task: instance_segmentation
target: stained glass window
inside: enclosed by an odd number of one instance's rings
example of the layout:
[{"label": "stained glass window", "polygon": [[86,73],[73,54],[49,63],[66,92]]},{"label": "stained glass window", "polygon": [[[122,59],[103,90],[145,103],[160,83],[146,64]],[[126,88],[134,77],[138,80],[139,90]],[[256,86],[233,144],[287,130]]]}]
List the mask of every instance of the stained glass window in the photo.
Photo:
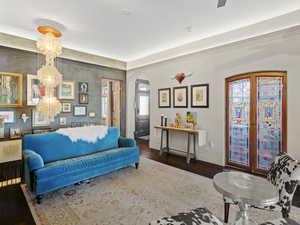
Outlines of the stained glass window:
[{"label": "stained glass window", "polygon": [[257,80],[257,167],[260,169],[267,170],[274,159],[278,153],[282,151],[282,95],[283,83],[281,77],[258,77]]},{"label": "stained glass window", "polygon": [[250,163],[249,156],[249,139],[250,117],[250,79],[241,79],[243,80],[234,81],[229,83],[229,141],[228,139],[229,147],[229,161],[233,163],[243,165],[248,167]]}]

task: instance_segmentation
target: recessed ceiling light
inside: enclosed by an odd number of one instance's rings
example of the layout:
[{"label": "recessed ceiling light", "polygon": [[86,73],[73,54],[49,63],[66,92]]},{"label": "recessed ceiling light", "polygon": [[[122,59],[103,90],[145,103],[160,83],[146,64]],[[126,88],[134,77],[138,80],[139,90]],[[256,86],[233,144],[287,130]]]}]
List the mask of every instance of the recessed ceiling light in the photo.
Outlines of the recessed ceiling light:
[{"label": "recessed ceiling light", "polygon": [[121,15],[123,15],[128,16],[132,14],[132,12],[128,9],[122,9],[121,11]]},{"label": "recessed ceiling light", "polygon": [[192,26],[189,26],[185,27],[186,31],[188,32],[192,32]]}]

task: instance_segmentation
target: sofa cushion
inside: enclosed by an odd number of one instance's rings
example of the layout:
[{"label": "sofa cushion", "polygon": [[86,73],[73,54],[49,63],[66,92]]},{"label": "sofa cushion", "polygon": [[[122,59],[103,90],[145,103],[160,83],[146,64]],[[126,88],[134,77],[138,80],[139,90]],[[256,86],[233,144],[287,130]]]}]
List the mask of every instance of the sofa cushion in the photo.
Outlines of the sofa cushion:
[{"label": "sofa cushion", "polygon": [[113,160],[114,161],[122,160],[139,155],[139,149],[136,147],[132,148],[118,148],[99,152],[88,155],[78,157],[74,158],[57,161],[45,164],[44,168],[38,169],[40,170],[35,171],[35,177],[37,181],[44,181],[48,179],[53,179],[53,177],[62,177],[57,179],[63,179],[64,176],[68,176],[68,174],[78,171],[78,172],[86,170],[90,170],[90,169],[95,167],[99,168],[107,166],[107,164],[111,164]]},{"label": "sofa cushion", "polygon": [[54,132],[52,133],[38,134],[30,135],[26,135],[23,140],[23,149],[31,150],[37,152],[42,158],[45,163],[54,162],[54,161],[67,159],[85,155],[107,150],[107,149],[118,148],[118,142],[120,135],[119,128],[110,127],[107,134],[103,139],[98,140],[94,143],[90,143],[82,140],[76,142],[72,142],[68,137]]}]

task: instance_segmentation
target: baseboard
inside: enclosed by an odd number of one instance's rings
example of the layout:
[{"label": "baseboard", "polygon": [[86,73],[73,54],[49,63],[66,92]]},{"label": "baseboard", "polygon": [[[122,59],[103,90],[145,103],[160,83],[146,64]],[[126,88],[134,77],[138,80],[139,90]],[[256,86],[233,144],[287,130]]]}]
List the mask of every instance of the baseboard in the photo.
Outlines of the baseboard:
[{"label": "baseboard", "polygon": [[[209,162],[200,160],[193,160],[203,165],[216,169],[222,171],[224,170],[224,166],[223,166]],[[174,153],[176,154],[172,154],[174,155],[182,157],[185,157],[185,152],[181,153],[183,154],[177,153],[179,154]],[[160,150],[159,149],[151,148],[149,149],[154,150],[160,152]]]}]

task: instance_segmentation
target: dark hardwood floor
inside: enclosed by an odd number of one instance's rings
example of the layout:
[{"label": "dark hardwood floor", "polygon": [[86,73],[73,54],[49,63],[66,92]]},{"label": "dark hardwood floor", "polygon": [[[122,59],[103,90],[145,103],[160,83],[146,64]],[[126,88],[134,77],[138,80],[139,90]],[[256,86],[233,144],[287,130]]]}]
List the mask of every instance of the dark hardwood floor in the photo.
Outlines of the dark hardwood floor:
[{"label": "dark hardwood floor", "polygon": [[26,200],[19,184],[15,184],[17,185],[13,185],[2,188],[0,188],[0,224],[3,225],[36,225],[32,216]]},{"label": "dark hardwood floor", "polygon": [[[19,185],[12,185],[4,188],[0,188],[0,225],[36,225],[34,221],[27,203],[22,191]],[[221,166],[201,161],[192,160],[189,166],[187,165],[184,157],[176,155],[170,155],[172,154],[161,156],[159,155],[159,151],[148,148],[148,142],[143,140],[138,140],[138,144],[141,149],[141,154],[143,157],[151,159],[171,166],[198,174],[205,177],[212,178],[216,174],[223,171],[225,169]],[[293,205],[300,207],[300,190],[299,187],[294,197]]]},{"label": "dark hardwood floor", "polygon": [[218,173],[223,171],[223,167],[218,165],[216,165],[202,161],[199,161],[191,160],[190,165],[187,164],[186,161],[185,157],[177,155],[170,154],[161,156],[160,155],[159,151],[152,149],[151,150],[148,146],[148,142],[140,139],[137,142],[141,150],[141,154],[143,157],[151,159],[168,165],[188,171],[204,176],[209,178],[213,178],[214,175]]}]

